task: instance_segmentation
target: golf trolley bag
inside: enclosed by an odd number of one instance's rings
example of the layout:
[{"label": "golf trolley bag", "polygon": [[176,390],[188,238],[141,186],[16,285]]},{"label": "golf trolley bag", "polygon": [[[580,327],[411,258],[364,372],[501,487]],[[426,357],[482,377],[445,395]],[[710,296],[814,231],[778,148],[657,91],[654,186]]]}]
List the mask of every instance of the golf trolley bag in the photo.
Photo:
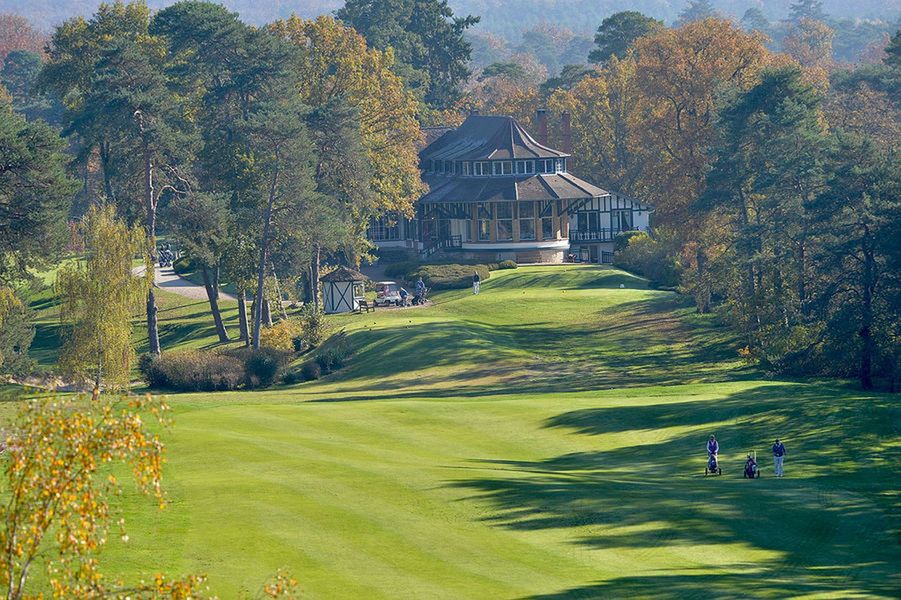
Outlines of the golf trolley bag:
[{"label": "golf trolley bag", "polygon": [[756,460],[756,451],[753,454],[749,453],[746,462],[743,475],[744,478],[751,479],[760,478],[760,472],[759,467]]},{"label": "golf trolley bag", "polygon": [[721,475],[722,473],[721,469],[718,464],[718,459],[717,454],[709,453],[707,465],[705,469],[705,476],[709,474],[714,475]]}]

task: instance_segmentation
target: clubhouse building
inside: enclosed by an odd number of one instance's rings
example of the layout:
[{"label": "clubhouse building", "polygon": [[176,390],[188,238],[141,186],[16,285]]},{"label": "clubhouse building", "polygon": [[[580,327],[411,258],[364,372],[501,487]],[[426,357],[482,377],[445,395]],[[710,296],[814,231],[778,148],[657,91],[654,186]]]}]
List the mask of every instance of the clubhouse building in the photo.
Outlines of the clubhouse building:
[{"label": "clubhouse building", "polygon": [[430,191],[416,201],[416,218],[389,215],[371,223],[368,238],[380,248],[405,249],[424,258],[437,254],[489,261],[512,259],[519,263],[562,262],[570,254],[582,262],[611,262],[614,237],[622,231],[647,229],[650,207],[634,199],[601,189],[571,174],[568,169],[571,156],[571,138],[569,114],[562,115],[561,125],[564,150],[556,150],[547,145],[547,113],[542,110],[537,114],[539,134],[537,141],[511,117],[471,115],[457,128],[430,128],[426,130],[428,145],[419,153],[422,176]]}]

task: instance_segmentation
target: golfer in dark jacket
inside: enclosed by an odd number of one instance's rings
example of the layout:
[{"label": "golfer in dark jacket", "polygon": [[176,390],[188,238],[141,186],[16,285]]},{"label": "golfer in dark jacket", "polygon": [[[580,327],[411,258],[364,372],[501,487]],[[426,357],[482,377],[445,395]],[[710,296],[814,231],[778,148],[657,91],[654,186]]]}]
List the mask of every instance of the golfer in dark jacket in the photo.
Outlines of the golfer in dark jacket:
[{"label": "golfer in dark jacket", "polygon": [[773,456],[774,456],[775,473],[776,477],[783,477],[783,463],[786,452],[784,444],[778,439],[776,439],[772,447]]}]

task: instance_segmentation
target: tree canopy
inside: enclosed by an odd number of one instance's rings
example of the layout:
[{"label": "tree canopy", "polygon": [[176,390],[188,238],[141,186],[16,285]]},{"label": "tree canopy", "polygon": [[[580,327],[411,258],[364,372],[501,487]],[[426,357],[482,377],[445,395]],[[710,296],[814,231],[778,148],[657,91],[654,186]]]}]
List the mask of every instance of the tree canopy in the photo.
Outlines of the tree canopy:
[{"label": "tree canopy", "polygon": [[455,17],[446,0],[348,0],[336,14],[338,18],[361,34],[371,47],[384,51],[392,48],[398,63],[398,72],[414,89],[418,89],[427,104],[439,109],[448,107],[461,97],[460,85],[471,75],[468,66],[472,46],[464,39],[463,32],[480,21],[476,16]]},{"label": "tree canopy", "polygon": [[605,18],[595,34],[594,41],[596,48],[592,50],[588,57],[589,61],[596,64],[604,63],[612,57],[623,58],[636,39],[658,31],[663,28],[663,22],[659,20],[648,17],[637,11],[622,11]]}]

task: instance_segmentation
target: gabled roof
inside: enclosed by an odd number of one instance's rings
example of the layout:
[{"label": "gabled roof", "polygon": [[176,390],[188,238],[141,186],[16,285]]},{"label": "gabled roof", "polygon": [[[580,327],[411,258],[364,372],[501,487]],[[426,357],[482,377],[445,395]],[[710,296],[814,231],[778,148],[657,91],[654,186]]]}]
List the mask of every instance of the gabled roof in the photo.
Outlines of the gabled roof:
[{"label": "gabled roof", "polygon": [[608,192],[566,173],[502,177],[446,177],[440,176],[426,177],[425,182],[430,186],[430,191],[420,198],[420,202],[428,204],[437,203],[458,203],[516,201],[540,201],[581,199],[607,196]]},{"label": "gabled roof", "polygon": [[421,153],[422,160],[490,160],[567,157],[569,154],[541,145],[510,116],[492,116],[470,115],[459,127],[443,134],[425,148]]},{"label": "gabled roof", "polygon": [[319,281],[328,282],[339,282],[362,281],[369,280],[366,276],[357,271],[344,266],[341,266],[333,271],[321,277]]}]

